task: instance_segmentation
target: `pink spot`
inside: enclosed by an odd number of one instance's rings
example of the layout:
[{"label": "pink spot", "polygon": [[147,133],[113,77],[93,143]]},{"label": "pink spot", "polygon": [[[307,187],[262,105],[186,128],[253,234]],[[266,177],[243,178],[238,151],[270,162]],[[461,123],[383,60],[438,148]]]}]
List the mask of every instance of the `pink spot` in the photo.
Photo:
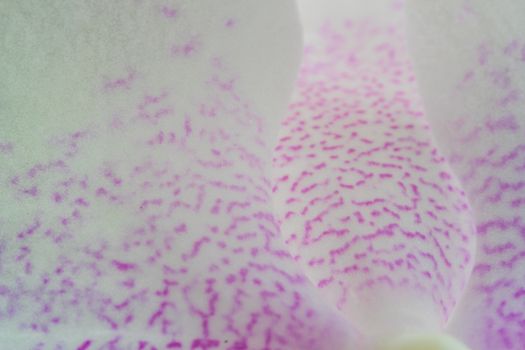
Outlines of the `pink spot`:
[{"label": "pink spot", "polygon": [[167,18],[173,19],[177,17],[178,11],[175,9],[167,6],[163,6],[161,9],[162,14]]},{"label": "pink spot", "polygon": [[191,122],[189,117],[187,116],[186,116],[184,124],[185,132],[186,137],[189,137],[191,135],[192,131]]},{"label": "pink spot", "polygon": [[55,203],[61,203],[63,200],[63,196],[59,193],[55,192],[53,195],[53,199]]},{"label": "pink spot", "polygon": [[124,123],[122,119],[118,117],[113,117],[110,123],[110,126],[111,128],[116,130],[120,130],[124,127]]},{"label": "pink spot", "polygon": [[32,186],[31,188],[23,190],[22,192],[32,197],[37,197],[38,193],[38,188],[36,186]]},{"label": "pink spot", "polygon": [[502,130],[515,131],[519,129],[519,126],[514,115],[508,115],[502,117],[493,119],[489,117],[485,124],[486,128],[493,133]]},{"label": "pink spot", "polygon": [[0,154],[11,154],[13,151],[13,147],[12,143],[4,143],[0,142]]},{"label": "pink spot", "polygon": [[488,61],[488,57],[489,59],[490,52],[487,46],[485,45],[480,45],[478,48],[478,63],[481,65],[485,65]]},{"label": "pink spot", "polygon": [[225,27],[229,28],[233,28],[236,24],[236,22],[233,18],[229,18],[225,23]]},{"label": "pink spot", "polygon": [[200,46],[200,42],[195,38],[192,38],[182,44],[172,46],[171,51],[172,55],[175,56],[181,56],[185,58],[192,56],[197,53]]},{"label": "pink spot", "polygon": [[88,349],[92,343],[92,341],[90,340],[85,341],[82,345],[81,345],[76,349],[78,350],[88,350]]},{"label": "pink spot", "polygon": [[113,266],[117,268],[119,270],[124,272],[136,269],[136,264],[131,263],[127,263],[115,260],[112,261]]},{"label": "pink spot", "polygon": [[185,223],[179,225],[174,228],[175,233],[180,234],[187,233],[187,227]]},{"label": "pink spot", "polygon": [[124,90],[129,90],[136,79],[136,73],[134,70],[130,69],[129,68],[128,73],[125,77],[113,79],[113,80],[106,78],[106,80],[104,84],[104,89],[107,91],[112,91],[121,89]]}]

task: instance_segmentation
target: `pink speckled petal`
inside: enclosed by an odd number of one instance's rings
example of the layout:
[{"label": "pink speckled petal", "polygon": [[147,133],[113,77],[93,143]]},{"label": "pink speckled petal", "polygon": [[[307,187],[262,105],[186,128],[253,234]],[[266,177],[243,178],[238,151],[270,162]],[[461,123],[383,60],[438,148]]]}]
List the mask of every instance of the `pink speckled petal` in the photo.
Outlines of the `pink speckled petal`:
[{"label": "pink speckled petal", "polygon": [[474,212],[477,229],[477,247],[475,268],[464,299],[450,325],[449,329],[476,350],[525,350],[525,39],[524,2],[512,0],[493,1],[487,0],[465,1],[446,0],[440,1],[413,1],[409,4],[409,30],[421,89],[430,121],[439,146],[449,158],[453,169],[462,182]]},{"label": "pink speckled petal", "polygon": [[299,26],[292,1],[275,0],[95,1],[29,1],[4,1],[0,6],[0,292],[0,348],[14,350],[52,350],[281,349],[351,349],[352,329],[332,308],[323,302],[281,243],[272,211],[270,177],[271,153],[280,116],[284,113],[300,56]]},{"label": "pink speckled petal", "polygon": [[[443,328],[460,297],[471,270],[474,249],[473,226],[465,196],[444,158],[436,148],[423,113],[411,63],[405,43],[403,4],[397,1],[371,1],[381,9],[381,15],[363,5],[351,4],[346,12],[342,1],[331,1],[334,13],[325,14],[325,22],[311,20],[316,10],[310,2],[303,3],[302,12],[305,16],[306,48],[289,118],[285,120],[275,158],[274,191],[277,211],[286,243],[309,277],[328,299],[374,341],[403,332],[439,331]],[[326,2],[317,5],[319,14]],[[363,12],[353,11],[361,5]]]}]

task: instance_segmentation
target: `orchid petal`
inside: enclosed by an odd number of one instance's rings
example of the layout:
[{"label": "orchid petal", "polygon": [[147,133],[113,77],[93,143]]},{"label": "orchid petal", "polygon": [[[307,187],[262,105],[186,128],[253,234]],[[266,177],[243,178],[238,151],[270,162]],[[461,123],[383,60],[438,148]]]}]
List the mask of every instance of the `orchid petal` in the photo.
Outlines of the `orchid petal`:
[{"label": "orchid petal", "polygon": [[293,1],[192,1],[25,1],[0,3],[0,167],[0,340],[2,349],[150,350],[157,349],[349,349],[353,330],[318,295],[282,245],[272,211],[269,174],[272,146],[280,116],[284,113],[301,51],[299,29]]},{"label": "orchid petal", "polygon": [[[445,159],[436,148],[423,112],[405,40],[403,6],[398,2],[386,1],[346,4],[333,0],[330,5],[308,2],[303,3],[305,51],[289,117],[285,120],[275,158],[274,193],[282,233],[292,253],[314,284],[318,286],[326,297],[365,334],[376,340],[412,332],[438,332],[442,330],[460,297],[470,274],[473,261],[474,233],[469,207],[463,192]],[[323,12],[322,6],[335,9],[318,21],[308,14]],[[375,4],[380,11],[369,13],[368,4]],[[363,11],[353,11],[360,5]]]},{"label": "orchid petal", "polygon": [[450,160],[454,171],[460,178],[472,206],[477,228],[477,242],[476,265],[467,291],[449,328],[454,333],[474,349],[481,350],[523,349],[525,345],[525,98],[525,23],[523,19],[525,3],[521,1],[506,0],[495,2],[487,0],[471,1],[410,1],[409,6],[409,30],[419,81],[433,132],[440,147]]}]

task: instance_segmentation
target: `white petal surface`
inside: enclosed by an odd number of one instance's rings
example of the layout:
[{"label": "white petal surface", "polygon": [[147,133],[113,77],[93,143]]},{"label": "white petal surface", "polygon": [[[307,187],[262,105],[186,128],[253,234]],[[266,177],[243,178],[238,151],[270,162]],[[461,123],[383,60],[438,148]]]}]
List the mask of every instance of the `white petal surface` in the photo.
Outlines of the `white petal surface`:
[{"label": "white petal surface", "polygon": [[440,147],[448,157],[456,174],[460,177],[474,211],[477,230],[477,248],[476,265],[467,292],[449,329],[475,350],[521,350],[525,348],[525,38],[525,2],[512,0],[494,1],[487,0],[471,1],[444,0],[440,1],[409,1],[409,30],[421,89],[432,128]]},{"label": "white petal surface", "polygon": [[[276,208],[287,244],[309,277],[328,299],[372,339],[394,336],[407,332],[438,331],[443,328],[461,295],[471,270],[474,244],[472,220],[464,194],[445,160],[435,147],[421,105],[405,40],[403,4],[398,1],[373,1],[359,4],[337,1],[318,3],[307,1],[300,8],[304,17],[306,48],[289,116],[285,121],[275,159],[275,186]],[[316,12],[321,18],[314,21]]]},{"label": "white petal surface", "polygon": [[281,244],[272,212],[269,173],[272,144],[277,135],[277,124],[284,111],[299,60],[300,36],[293,1],[246,1],[34,1],[0,2],[0,327],[1,348],[9,349],[143,350],[186,349],[334,349],[347,347],[351,329],[321,300]]}]

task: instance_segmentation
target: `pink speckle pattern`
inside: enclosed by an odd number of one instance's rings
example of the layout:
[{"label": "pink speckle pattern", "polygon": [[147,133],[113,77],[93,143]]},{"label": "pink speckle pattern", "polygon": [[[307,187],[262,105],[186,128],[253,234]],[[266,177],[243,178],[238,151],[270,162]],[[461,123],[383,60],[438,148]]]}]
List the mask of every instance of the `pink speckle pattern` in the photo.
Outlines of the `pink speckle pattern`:
[{"label": "pink speckle pattern", "polygon": [[113,91],[123,89],[129,90],[134,82],[137,78],[136,73],[133,69],[128,69],[126,74],[121,77],[113,78],[115,79],[106,78],[104,84],[104,89],[107,91]]},{"label": "pink speckle pattern", "polygon": [[[201,81],[192,81],[199,91],[190,97],[162,87],[144,84],[149,71],[138,67],[117,69],[114,75],[92,78],[102,100],[107,101],[107,123],[49,135],[41,146],[49,152],[39,162],[1,171],[2,193],[1,204],[16,206],[15,216],[0,212],[0,331],[2,342],[9,341],[18,349],[45,350],[72,349],[82,350],[247,349],[324,349],[349,348],[353,329],[320,299],[315,289],[296,265],[280,239],[279,228],[272,211],[270,170],[271,148],[264,135],[277,131],[268,130],[266,116],[260,116],[252,104],[253,98],[235,84],[240,78],[214,43],[207,43],[203,36],[187,35],[176,42],[159,41],[159,51],[174,63],[205,73]],[[155,13],[160,19],[187,19],[184,11],[194,2],[176,10],[165,6]],[[22,158],[14,141],[3,142],[0,157]],[[229,33],[246,29],[237,24]],[[126,107],[116,102],[125,99]],[[223,21],[216,23],[224,30]]]},{"label": "pink speckle pattern", "polygon": [[[405,34],[399,25],[370,21],[327,22],[319,31],[317,39],[307,43],[295,95],[292,101],[290,115],[284,122],[274,161],[275,170],[273,190],[282,233],[290,250],[315,285],[364,332],[373,333],[374,328],[384,327],[389,332],[401,330],[406,326],[427,327],[404,318],[403,312],[411,307],[417,310],[417,320],[430,318],[434,329],[445,325],[462,294],[473,264],[475,239],[470,210],[464,193],[442,154],[437,150],[425,119],[405,41]],[[387,311],[397,305],[405,309],[388,316]],[[415,296],[425,304],[423,309],[418,309]]]},{"label": "pink speckle pattern", "polygon": [[[419,65],[418,73],[430,120],[438,143],[448,158],[454,171],[458,175],[473,209],[477,233],[476,263],[466,293],[449,328],[451,332],[464,340],[472,349],[487,350],[521,350],[525,348],[525,274],[525,102],[523,94],[525,90],[525,66],[523,60],[524,39],[522,35],[525,28],[519,14],[525,10],[522,2],[502,1],[497,4],[482,0],[477,2],[463,1],[463,5],[475,9],[459,21],[455,20],[462,11],[459,2],[446,1],[439,7],[430,7],[425,4],[413,2],[409,8],[411,16],[410,26],[414,56]],[[431,47],[426,45],[427,41],[441,44]],[[431,13],[430,20],[420,20]]]}]

